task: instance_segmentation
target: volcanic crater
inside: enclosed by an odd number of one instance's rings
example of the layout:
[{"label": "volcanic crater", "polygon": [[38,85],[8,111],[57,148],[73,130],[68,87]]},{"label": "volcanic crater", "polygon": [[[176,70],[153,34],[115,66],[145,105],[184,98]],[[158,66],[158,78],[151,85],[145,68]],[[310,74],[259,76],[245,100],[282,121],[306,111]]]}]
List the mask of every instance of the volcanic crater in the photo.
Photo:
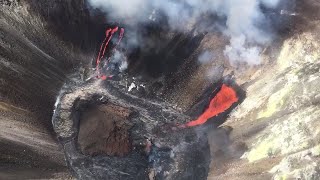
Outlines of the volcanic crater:
[{"label": "volcanic crater", "polygon": [[[270,21],[278,37],[262,50],[263,60],[262,65],[248,66],[241,62],[235,67],[226,59],[224,50],[229,41],[225,34],[215,30],[200,30],[206,23],[198,23],[188,31],[183,32],[171,29],[166,17],[134,28],[125,22],[111,22],[111,14],[89,7],[87,0],[79,1],[73,0],[63,1],[53,0],[35,1],[5,0],[0,2],[0,97],[1,125],[4,130],[0,134],[0,179],[65,179],[74,177],[78,179],[206,179],[235,179],[283,177],[296,177],[301,174],[319,177],[310,169],[284,171],[282,166],[288,164],[284,156],[301,159],[300,151],[310,156],[307,161],[317,162],[317,149],[308,150],[319,143],[315,137],[308,143],[301,143],[302,148],[292,141],[284,142],[276,139],[290,139],[293,130],[302,140],[318,136],[316,129],[317,125],[318,105],[317,85],[318,79],[318,43],[319,3],[312,0],[290,3],[282,1],[277,9],[259,7]],[[212,61],[199,63],[199,56],[210,49],[216,50]],[[225,26],[226,17],[208,14],[202,21],[213,20]],[[139,34],[140,46],[129,49],[127,45],[134,41],[133,33]],[[311,117],[304,122],[301,114]],[[123,64],[116,59],[124,60],[129,64]],[[292,149],[286,147],[282,144],[289,144]],[[301,80],[299,86],[294,85]]]}]

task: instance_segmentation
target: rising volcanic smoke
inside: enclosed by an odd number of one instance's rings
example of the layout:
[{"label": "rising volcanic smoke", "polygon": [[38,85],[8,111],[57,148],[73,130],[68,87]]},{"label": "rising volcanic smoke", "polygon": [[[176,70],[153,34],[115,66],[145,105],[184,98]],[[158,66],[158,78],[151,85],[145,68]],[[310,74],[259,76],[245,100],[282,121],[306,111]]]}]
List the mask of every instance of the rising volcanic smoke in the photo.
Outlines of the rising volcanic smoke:
[{"label": "rising volcanic smoke", "polygon": [[[187,32],[194,28],[199,31],[214,31],[219,30],[226,36],[230,38],[230,43],[226,47],[224,53],[232,65],[236,65],[244,62],[250,65],[256,65],[260,63],[261,46],[264,46],[271,42],[274,36],[271,26],[271,20],[264,14],[262,9],[276,9],[281,0],[183,0],[158,0],[154,1],[144,0],[132,0],[128,1],[124,0],[111,1],[107,0],[88,0],[91,7],[100,9],[108,12],[108,17],[115,21],[123,21],[127,24],[133,27],[138,27],[138,23],[146,23],[156,21],[160,18],[160,14],[164,14],[167,18],[170,28],[175,31]],[[201,23],[201,19],[208,14],[215,14],[222,22],[218,23],[214,20],[205,23],[205,29]],[[199,24],[199,29],[195,26]],[[134,35],[129,36],[134,39]]]}]

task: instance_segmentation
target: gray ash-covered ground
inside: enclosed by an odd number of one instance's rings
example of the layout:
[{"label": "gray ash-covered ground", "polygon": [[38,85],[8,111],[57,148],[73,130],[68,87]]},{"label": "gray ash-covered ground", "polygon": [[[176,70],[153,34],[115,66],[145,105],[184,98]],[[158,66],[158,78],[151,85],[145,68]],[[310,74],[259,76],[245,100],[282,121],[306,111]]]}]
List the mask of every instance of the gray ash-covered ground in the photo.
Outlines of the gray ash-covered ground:
[{"label": "gray ash-covered ground", "polygon": [[[79,66],[80,62],[84,62],[91,57],[88,53],[80,53],[95,48],[91,45],[100,37],[93,36],[89,31],[94,31],[98,29],[103,29],[103,25],[95,24],[100,28],[93,28],[93,24],[83,23],[88,16],[88,11],[83,10],[84,4],[53,1],[48,1],[39,3],[38,1],[27,1],[5,0],[0,2],[0,118],[1,128],[0,143],[1,141],[0,156],[1,161],[0,170],[0,179],[68,179],[72,177],[66,165],[62,148],[57,142],[52,126],[51,119],[56,97],[64,82],[68,79],[67,75]],[[78,40],[78,43],[70,40],[75,37],[63,39],[55,33],[52,27],[65,27],[68,23],[69,34],[78,35],[73,41]],[[69,12],[69,17],[67,21],[62,22],[58,19],[53,18],[58,14],[63,14]],[[85,39],[84,36],[92,36]],[[76,14],[80,16],[73,16]],[[85,47],[79,47],[85,45]]]}]

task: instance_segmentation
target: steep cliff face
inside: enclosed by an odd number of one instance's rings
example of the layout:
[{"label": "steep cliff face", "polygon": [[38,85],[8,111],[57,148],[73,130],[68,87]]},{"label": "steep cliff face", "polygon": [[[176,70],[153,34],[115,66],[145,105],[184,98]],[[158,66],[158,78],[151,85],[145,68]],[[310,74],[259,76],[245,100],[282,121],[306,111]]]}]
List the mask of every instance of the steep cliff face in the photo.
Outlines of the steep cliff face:
[{"label": "steep cliff face", "polygon": [[[52,128],[51,119],[54,103],[57,95],[62,85],[67,79],[67,74],[75,70],[73,69],[78,67],[80,62],[88,63],[90,58],[87,52],[91,49],[94,49],[91,42],[98,38],[86,28],[91,25],[86,18],[88,18],[88,13],[81,13],[81,3],[76,6],[70,5],[71,1],[60,3],[57,1],[50,1],[52,6],[45,2],[42,3],[30,1],[6,1],[0,1],[0,108],[1,138],[0,159],[1,163],[0,178],[5,179],[38,178],[47,178],[59,176],[69,176],[66,167],[62,151],[56,142]],[[64,14],[68,12],[70,14],[69,20],[64,21],[58,26],[56,22],[50,19],[57,17],[57,14]],[[51,26],[62,28],[65,24],[68,32],[58,34]],[[73,40],[65,38],[70,34],[74,35]],[[46,15],[41,14],[46,9]],[[71,17],[77,17],[77,19],[70,18]],[[93,38],[88,38],[93,34]],[[88,37],[83,39],[79,37]],[[79,16],[79,11],[82,16]]]},{"label": "steep cliff face", "polygon": [[[253,83],[247,86],[247,97],[244,101],[231,115],[226,124],[234,128],[231,138],[234,144],[230,143],[231,150],[234,145],[240,142],[246,144],[248,149],[242,156],[228,162],[228,168],[224,169],[223,174],[217,175],[212,175],[212,179],[219,178],[235,178],[242,179],[259,176],[278,179],[288,178],[319,179],[318,159],[319,133],[319,88],[319,54],[318,45],[319,39],[315,33],[316,31],[304,32],[286,40],[283,45],[280,55],[277,59],[274,64],[259,70],[252,78]],[[240,177],[238,173],[242,174]]]},{"label": "steep cliff face", "polygon": [[[211,169],[208,179],[284,179],[288,178],[319,179],[319,171],[320,138],[319,134],[320,100],[319,92],[320,82],[320,15],[318,11],[320,4],[316,0],[298,1],[295,10],[295,14],[286,29],[282,29],[281,35],[271,47],[266,48],[263,55],[264,60],[261,66],[233,68],[222,53],[228,41],[223,35],[214,33],[200,34],[194,37],[181,35],[174,36],[173,40],[168,42],[163,52],[169,49],[177,53],[156,57],[166,58],[160,65],[170,64],[173,59],[182,59],[176,68],[167,68],[167,75],[160,78],[152,77],[147,86],[164,101],[173,105],[180,112],[188,109],[203,92],[208,87],[225,75],[233,74],[235,80],[246,92],[246,98],[230,115],[222,129],[207,133],[212,154]],[[106,17],[99,12],[89,11],[85,1],[68,0],[64,1],[19,1],[5,0],[0,2],[0,152],[0,179],[43,178],[71,178],[65,162],[62,148],[58,144],[52,127],[51,118],[56,97],[65,81],[71,81],[68,74],[77,74],[80,63],[87,68],[95,55],[97,46],[107,23]],[[215,62],[208,64],[198,64],[198,55],[208,49],[215,49]],[[135,67],[145,66],[142,61],[132,66],[135,72]],[[184,49],[188,48],[188,52],[180,53]]]},{"label": "steep cliff face", "polygon": [[319,102],[320,68],[319,46],[320,14],[316,10],[320,5],[317,1],[306,1],[305,4],[300,4],[297,17],[295,23],[294,35],[286,39],[281,46],[279,55],[272,60],[273,62],[261,68],[250,77],[245,84],[247,97],[244,101],[231,115],[226,124],[232,126],[234,130],[230,137],[233,142],[229,147],[231,150],[238,142],[243,142],[248,148],[246,152],[241,156],[228,161],[228,165],[221,167],[223,173],[217,174],[213,169],[211,179],[243,179],[252,178],[295,179],[319,179],[320,175],[319,166],[319,121],[320,106]]}]

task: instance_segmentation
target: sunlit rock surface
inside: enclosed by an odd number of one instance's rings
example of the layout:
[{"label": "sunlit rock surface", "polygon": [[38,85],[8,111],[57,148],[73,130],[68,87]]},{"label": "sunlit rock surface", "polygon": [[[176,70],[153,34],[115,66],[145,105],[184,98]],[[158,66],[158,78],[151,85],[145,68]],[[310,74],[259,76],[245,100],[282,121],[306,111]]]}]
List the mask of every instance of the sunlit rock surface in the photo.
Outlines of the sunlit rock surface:
[{"label": "sunlit rock surface", "polygon": [[[246,83],[247,97],[242,104],[234,110],[226,124],[231,126],[235,129],[231,135],[232,143],[243,142],[247,145],[248,150],[239,158],[229,162],[223,174],[217,175],[211,175],[212,179],[219,178],[226,179],[230,178],[235,179],[257,178],[292,179],[319,179],[320,174],[319,167],[320,124],[319,120],[320,114],[320,64],[319,35],[318,33],[320,29],[319,22],[315,20],[311,22],[314,26],[285,40],[281,47],[279,55],[273,62],[258,70]],[[237,176],[238,172],[242,175]]]}]

